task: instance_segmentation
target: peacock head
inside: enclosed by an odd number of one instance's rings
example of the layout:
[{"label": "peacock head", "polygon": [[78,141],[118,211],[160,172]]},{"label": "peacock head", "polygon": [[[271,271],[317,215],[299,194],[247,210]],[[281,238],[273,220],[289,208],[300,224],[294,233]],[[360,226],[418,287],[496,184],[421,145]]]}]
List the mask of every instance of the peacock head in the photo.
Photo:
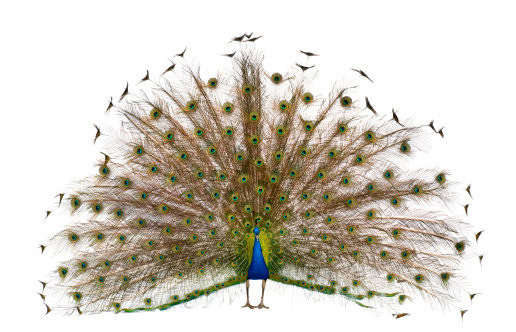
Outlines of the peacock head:
[{"label": "peacock head", "polygon": [[260,230],[258,227],[255,227],[253,230],[254,234],[257,235],[259,234]]}]

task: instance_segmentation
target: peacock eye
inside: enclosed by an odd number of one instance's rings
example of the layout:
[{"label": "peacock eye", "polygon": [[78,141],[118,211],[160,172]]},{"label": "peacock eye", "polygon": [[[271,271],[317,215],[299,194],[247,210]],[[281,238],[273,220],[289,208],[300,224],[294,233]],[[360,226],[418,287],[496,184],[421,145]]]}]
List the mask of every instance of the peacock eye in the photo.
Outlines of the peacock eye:
[{"label": "peacock eye", "polygon": [[161,115],[161,111],[159,109],[155,108],[154,108],[150,111],[150,115],[152,119],[158,119]]},{"label": "peacock eye", "polygon": [[274,73],[273,75],[272,73],[271,79],[274,83],[278,84],[278,83],[282,82],[283,77],[282,76],[282,75],[278,73]]},{"label": "peacock eye", "polygon": [[242,87],[242,91],[246,94],[251,94],[249,93],[253,92],[253,90],[252,86],[249,84],[244,84]]},{"label": "peacock eye", "polygon": [[195,100],[191,100],[187,102],[185,106],[188,111],[192,111],[196,109],[197,107],[197,102]]},{"label": "peacock eye", "polygon": [[310,92],[306,92],[302,97],[303,101],[307,104],[311,103],[313,100],[313,96]]},{"label": "peacock eye", "polygon": [[350,107],[352,103],[352,101],[351,97],[347,96],[344,96],[340,101],[342,106],[345,107]]},{"label": "peacock eye", "polygon": [[210,78],[208,81],[208,86],[212,88],[215,88],[217,86],[218,82],[216,78]]},{"label": "peacock eye", "polygon": [[289,104],[286,100],[284,100],[279,103],[279,107],[281,111],[284,111],[288,110],[290,105]]}]

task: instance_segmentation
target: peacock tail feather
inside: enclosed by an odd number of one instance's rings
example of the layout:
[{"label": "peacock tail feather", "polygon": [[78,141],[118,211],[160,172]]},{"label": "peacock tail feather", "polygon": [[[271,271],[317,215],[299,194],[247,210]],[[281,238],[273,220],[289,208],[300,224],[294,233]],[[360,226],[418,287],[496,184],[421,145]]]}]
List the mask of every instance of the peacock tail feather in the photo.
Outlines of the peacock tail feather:
[{"label": "peacock tail feather", "polygon": [[125,92],[116,108],[122,122],[120,129],[105,133],[104,158],[98,162],[98,173],[79,182],[63,201],[75,222],[50,240],[51,245],[71,253],[73,257],[57,266],[54,282],[48,283],[59,297],[59,309],[84,312],[125,311],[164,309],[245,282],[252,255],[255,225],[260,228],[259,242],[272,280],[348,300],[362,306],[395,306],[416,295],[448,307],[458,300],[462,288],[460,266],[468,251],[469,228],[461,219],[447,214],[457,195],[456,184],[448,179],[449,173],[441,168],[411,169],[409,164],[417,151],[424,151],[434,130],[428,125],[401,125],[397,119],[375,115],[361,100],[357,101],[358,87],[336,84],[326,97],[310,93],[310,71],[299,66],[288,72],[268,74],[262,65],[263,55],[251,46],[242,48],[231,58],[233,70],[207,80],[200,77],[199,67],[170,68],[157,81],[147,80],[138,98]]}]

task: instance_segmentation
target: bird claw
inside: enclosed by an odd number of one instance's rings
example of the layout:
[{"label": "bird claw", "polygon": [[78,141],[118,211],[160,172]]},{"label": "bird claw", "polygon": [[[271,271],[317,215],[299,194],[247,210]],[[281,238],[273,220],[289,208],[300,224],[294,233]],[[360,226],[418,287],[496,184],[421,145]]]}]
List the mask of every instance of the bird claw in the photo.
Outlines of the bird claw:
[{"label": "bird claw", "polygon": [[250,304],[249,302],[247,303],[243,306],[241,307],[243,308],[247,307],[251,309],[253,309],[256,307],[251,305]]},{"label": "bird claw", "polygon": [[266,306],[262,303],[259,304],[259,305],[254,308],[260,308],[258,309],[264,308],[268,309],[270,308]]}]

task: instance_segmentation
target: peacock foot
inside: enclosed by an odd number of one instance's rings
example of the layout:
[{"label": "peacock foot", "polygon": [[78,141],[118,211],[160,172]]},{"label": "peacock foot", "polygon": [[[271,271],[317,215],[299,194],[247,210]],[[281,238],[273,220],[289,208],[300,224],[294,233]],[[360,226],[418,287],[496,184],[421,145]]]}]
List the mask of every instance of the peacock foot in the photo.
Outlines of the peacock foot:
[{"label": "peacock foot", "polygon": [[266,306],[262,303],[259,304],[259,305],[254,308],[260,308],[258,309],[264,308],[268,309],[270,308]]},{"label": "peacock foot", "polygon": [[249,307],[247,308],[253,309],[256,307],[249,304],[251,303],[247,302],[243,307],[242,305],[242,308]]}]

